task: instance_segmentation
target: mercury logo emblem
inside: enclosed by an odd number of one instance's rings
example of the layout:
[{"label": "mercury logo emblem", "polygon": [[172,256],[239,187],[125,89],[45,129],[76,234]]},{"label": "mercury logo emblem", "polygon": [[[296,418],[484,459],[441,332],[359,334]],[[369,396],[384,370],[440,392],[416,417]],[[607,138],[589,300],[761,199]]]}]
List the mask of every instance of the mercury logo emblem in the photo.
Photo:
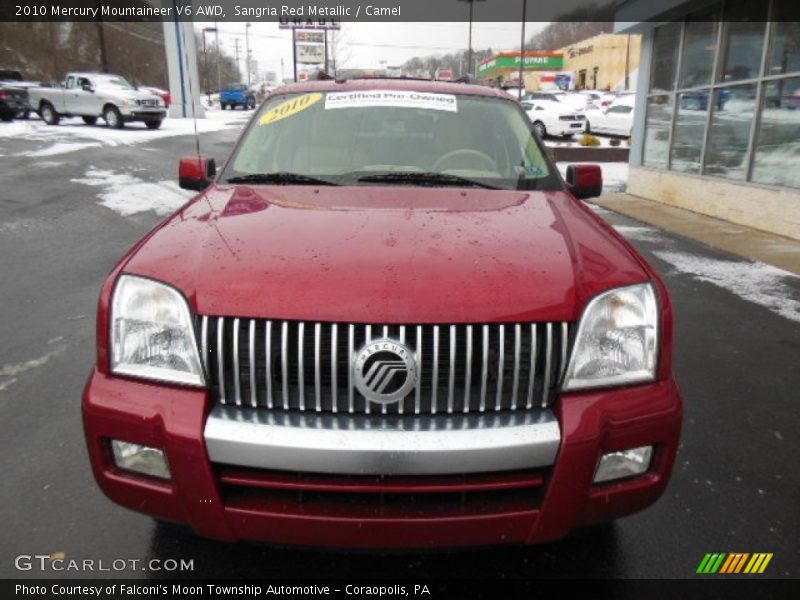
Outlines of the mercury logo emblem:
[{"label": "mercury logo emblem", "polygon": [[391,404],[401,400],[416,386],[417,378],[415,359],[409,348],[400,342],[386,337],[368,341],[354,356],[354,377],[356,387],[362,395],[370,401],[382,404]]}]

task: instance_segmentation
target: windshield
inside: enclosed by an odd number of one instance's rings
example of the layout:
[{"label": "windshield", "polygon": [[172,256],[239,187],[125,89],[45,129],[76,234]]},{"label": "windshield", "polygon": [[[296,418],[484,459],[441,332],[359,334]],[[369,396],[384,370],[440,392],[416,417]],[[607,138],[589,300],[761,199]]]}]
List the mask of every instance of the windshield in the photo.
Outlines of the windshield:
[{"label": "windshield", "polygon": [[312,179],[343,185],[470,185],[506,189],[563,189],[534,134],[527,118],[514,101],[489,97],[390,90],[362,90],[338,92],[277,95],[263,103],[221,179],[258,182],[259,177],[271,176],[285,182],[313,184]]},{"label": "windshield", "polygon": [[122,89],[126,89],[133,90],[134,88],[132,84],[122,77],[118,76],[96,76],[96,79],[99,85],[117,87]]}]

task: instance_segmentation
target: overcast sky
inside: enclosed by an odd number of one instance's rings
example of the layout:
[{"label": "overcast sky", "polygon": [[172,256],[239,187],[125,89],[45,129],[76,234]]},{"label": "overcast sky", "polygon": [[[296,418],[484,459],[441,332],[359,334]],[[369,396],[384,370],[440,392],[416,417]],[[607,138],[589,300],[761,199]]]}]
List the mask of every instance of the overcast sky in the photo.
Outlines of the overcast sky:
[{"label": "overcast sky", "polygon": [[[376,68],[401,64],[413,56],[423,56],[448,53],[467,47],[469,24],[465,22],[401,23],[355,23],[345,22],[335,35],[339,37],[340,55],[347,60],[338,64],[338,68]],[[254,59],[258,61],[258,71],[275,71],[279,79],[292,77],[292,64],[291,31],[279,29],[277,23],[253,22],[249,30],[249,44]],[[474,22],[473,27],[473,49],[490,47],[494,50],[510,50],[520,46],[521,23],[485,22]],[[245,22],[227,22],[218,24],[220,44],[225,52],[233,55],[236,42],[239,38],[240,68],[244,73]],[[526,37],[542,29],[547,23],[526,23]],[[206,44],[214,44],[215,33],[206,32]],[[214,23],[196,23],[197,28],[214,27]],[[198,51],[202,61],[202,46]]]}]

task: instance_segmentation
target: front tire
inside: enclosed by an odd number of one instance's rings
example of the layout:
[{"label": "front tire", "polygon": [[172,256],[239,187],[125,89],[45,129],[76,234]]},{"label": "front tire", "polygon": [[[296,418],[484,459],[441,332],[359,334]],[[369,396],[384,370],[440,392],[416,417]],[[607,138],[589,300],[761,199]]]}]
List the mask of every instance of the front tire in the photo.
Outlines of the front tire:
[{"label": "front tire", "polygon": [[544,139],[547,135],[547,131],[545,125],[540,121],[536,121],[533,125],[534,129],[538,135],[540,139]]},{"label": "front tire", "polygon": [[145,121],[145,124],[148,129],[153,130],[159,129],[162,123],[162,119],[158,119],[156,120],[149,120]]},{"label": "front tire", "polygon": [[226,110],[227,106],[227,104],[225,103],[221,103],[221,110]]},{"label": "front tire", "polygon": [[40,115],[43,121],[48,125],[58,125],[60,118],[58,114],[50,103],[45,102],[41,105],[40,110]]},{"label": "front tire", "polygon": [[124,126],[124,121],[120,112],[115,106],[110,105],[105,108],[103,113],[103,117],[106,122],[107,126],[113,128],[118,129],[122,129]]},{"label": "front tire", "polygon": [[82,116],[82,119],[86,125],[95,125],[97,121],[97,117],[95,116]]}]

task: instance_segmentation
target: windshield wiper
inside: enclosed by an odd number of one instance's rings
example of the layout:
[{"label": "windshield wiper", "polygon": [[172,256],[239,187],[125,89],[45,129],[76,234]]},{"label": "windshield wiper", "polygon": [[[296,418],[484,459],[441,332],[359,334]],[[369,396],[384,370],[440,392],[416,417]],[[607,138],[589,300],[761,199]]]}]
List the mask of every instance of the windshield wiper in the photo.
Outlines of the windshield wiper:
[{"label": "windshield wiper", "polygon": [[416,184],[433,187],[440,186],[458,186],[477,187],[495,190],[502,189],[495,186],[455,175],[445,173],[433,172],[391,172],[361,176],[356,181],[366,183],[370,182],[383,183],[387,183]]},{"label": "windshield wiper", "polygon": [[294,184],[301,185],[321,185],[334,186],[341,185],[335,182],[297,173],[285,171],[280,171],[269,173],[257,173],[231,177],[227,179],[227,183],[248,183],[257,184],[262,183],[266,184],[270,183],[280,185],[290,185]]}]

